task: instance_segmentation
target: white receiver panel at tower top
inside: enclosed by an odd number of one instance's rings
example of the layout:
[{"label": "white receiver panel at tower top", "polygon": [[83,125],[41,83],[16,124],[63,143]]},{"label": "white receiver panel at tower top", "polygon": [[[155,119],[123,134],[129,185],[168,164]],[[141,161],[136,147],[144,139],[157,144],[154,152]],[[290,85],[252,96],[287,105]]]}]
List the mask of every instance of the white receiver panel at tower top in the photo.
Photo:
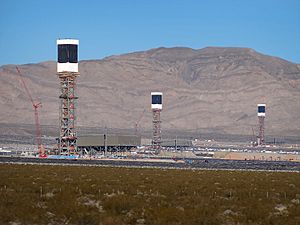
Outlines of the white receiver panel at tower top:
[{"label": "white receiver panel at tower top", "polygon": [[266,104],[260,104],[256,105],[258,106],[258,114],[256,114],[260,117],[265,117],[265,114]]},{"label": "white receiver panel at tower top", "polygon": [[78,50],[79,40],[75,39],[59,39],[57,40],[58,52],[57,67],[57,71],[58,73],[67,72],[74,73],[78,73]]},{"label": "white receiver panel at tower top", "polygon": [[151,92],[152,101],[151,102],[151,109],[158,109],[162,110],[162,94],[163,96],[162,92]]}]

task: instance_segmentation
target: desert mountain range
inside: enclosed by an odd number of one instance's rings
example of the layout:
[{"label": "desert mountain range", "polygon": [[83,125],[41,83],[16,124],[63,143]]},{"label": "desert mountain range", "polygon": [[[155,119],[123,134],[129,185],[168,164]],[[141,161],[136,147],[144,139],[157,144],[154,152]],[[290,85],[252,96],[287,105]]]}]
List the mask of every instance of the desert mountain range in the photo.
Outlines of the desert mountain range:
[{"label": "desert mountain range", "polygon": [[[152,116],[150,106],[150,91],[163,91],[163,97],[162,126],[163,130],[182,130],[208,132],[215,132],[227,134],[252,134],[252,128],[256,129],[257,121],[257,103],[266,103],[266,133],[287,136],[300,136],[300,66],[279,58],[265,55],[248,48],[231,48],[209,47],[197,50],[180,47],[173,48],[160,48],[109,57],[99,60],[81,60],[79,66],[80,76],[77,80],[77,93],[78,97],[77,124],[84,127],[109,127],[127,129],[134,129],[134,125],[145,110],[139,125],[141,130],[151,130]],[[56,74],[56,61],[48,61],[35,64],[18,65],[35,100],[42,102],[43,106],[40,112],[41,125],[58,125],[59,105],[59,80]],[[0,67],[0,124],[34,124],[32,107],[18,76],[15,65],[5,65]]]}]

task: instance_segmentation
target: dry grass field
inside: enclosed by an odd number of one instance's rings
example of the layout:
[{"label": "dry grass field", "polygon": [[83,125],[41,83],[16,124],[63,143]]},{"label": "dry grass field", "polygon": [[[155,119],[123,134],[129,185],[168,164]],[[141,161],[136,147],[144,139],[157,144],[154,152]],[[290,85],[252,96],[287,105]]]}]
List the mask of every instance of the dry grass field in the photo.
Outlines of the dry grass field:
[{"label": "dry grass field", "polygon": [[300,224],[300,173],[221,171],[187,170],[140,169],[134,168],[110,168],[98,167],[19,165],[0,164],[0,224],[101,224],[105,225],[116,224],[168,224],[172,225],[189,224],[281,224],[290,225]]}]

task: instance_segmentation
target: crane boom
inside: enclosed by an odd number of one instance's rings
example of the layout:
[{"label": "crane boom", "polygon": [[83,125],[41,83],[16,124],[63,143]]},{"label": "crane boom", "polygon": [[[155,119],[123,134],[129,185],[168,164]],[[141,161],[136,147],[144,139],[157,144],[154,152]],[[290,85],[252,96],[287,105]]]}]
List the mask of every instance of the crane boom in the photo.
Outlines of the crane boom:
[{"label": "crane boom", "polygon": [[17,66],[16,65],[16,69],[20,77],[20,79],[23,85],[27,95],[29,98],[32,104],[34,111],[35,122],[36,134],[36,142],[38,150],[39,156],[41,158],[42,158],[46,157],[44,149],[42,145],[41,136],[41,130],[39,120],[38,108],[42,107],[42,106],[41,102],[34,102],[34,101],[30,92],[27,86],[22,74]]},{"label": "crane boom", "polygon": [[137,121],[135,123],[135,135],[139,134],[138,133],[138,126],[143,117],[146,110],[147,109],[144,109]]},{"label": "crane boom", "polygon": [[17,71],[20,77],[22,83],[26,92],[26,93],[30,100],[33,106],[34,104],[35,106],[35,104],[31,95],[29,91],[29,89],[28,89],[22,74],[21,73],[18,67],[16,66]]}]

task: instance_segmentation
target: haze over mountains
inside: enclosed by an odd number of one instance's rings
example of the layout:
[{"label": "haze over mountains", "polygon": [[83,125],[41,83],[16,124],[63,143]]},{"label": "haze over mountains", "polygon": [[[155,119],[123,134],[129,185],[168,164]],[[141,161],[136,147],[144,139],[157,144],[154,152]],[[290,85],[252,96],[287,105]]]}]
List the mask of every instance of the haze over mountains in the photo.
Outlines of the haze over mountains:
[{"label": "haze over mountains", "polygon": [[[150,91],[163,91],[162,130],[181,130],[222,133],[227,134],[252,134],[252,128],[256,129],[257,119],[256,112],[258,103],[267,103],[266,133],[282,136],[300,136],[300,66],[276,57],[263,55],[251,49],[243,48],[228,48],[210,47],[198,50],[187,48],[175,47],[177,48],[159,48],[146,51],[108,57],[101,60],[82,60],[79,65],[80,76],[77,80],[78,86],[78,117],[77,124],[81,126],[127,128],[132,128],[145,109],[147,110],[140,123],[141,130],[151,130],[152,116],[150,106]],[[58,125],[59,101],[59,82],[56,72],[56,62],[50,61],[36,64],[21,65],[20,69],[24,76],[33,96],[43,103],[40,114],[42,125]],[[0,123],[34,124],[32,107],[16,72],[15,65],[0,66]]]}]

